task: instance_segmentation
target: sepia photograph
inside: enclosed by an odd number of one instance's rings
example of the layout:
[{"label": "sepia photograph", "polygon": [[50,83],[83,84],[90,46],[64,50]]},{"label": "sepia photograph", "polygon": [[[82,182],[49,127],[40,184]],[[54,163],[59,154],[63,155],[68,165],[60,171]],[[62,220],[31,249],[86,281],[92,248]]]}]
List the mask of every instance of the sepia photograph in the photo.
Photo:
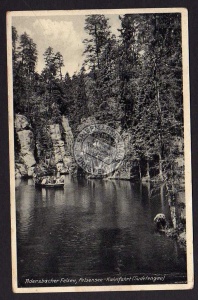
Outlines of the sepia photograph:
[{"label": "sepia photograph", "polygon": [[182,7],[161,9],[83,10],[73,11],[19,11],[7,13],[7,32],[10,172],[12,248],[12,275],[13,291],[17,293],[148,290],[183,289],[193,289],[193,264],[191,166],[190,105],[188,57],[188,11]]}]

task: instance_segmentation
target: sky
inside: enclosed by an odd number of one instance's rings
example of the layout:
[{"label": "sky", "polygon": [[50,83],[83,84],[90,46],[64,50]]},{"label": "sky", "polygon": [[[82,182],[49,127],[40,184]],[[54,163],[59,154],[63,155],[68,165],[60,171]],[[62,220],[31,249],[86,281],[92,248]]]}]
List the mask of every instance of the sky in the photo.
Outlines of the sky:
[{"label": "sky", "polygon": [[[23,34],[25,32],[30,36],[37,45],[38,57],[36,71],[40,73],[45,65],[43,55],[46,49],[50,46],[54,49],[54,53],[59,51],[63,56],[65,66],[63,67],[62,72],[64,75],[67,71],[71,76],[76,72],[77,72],[81,69],[82,63],[84,60],[83,54],[84,48],[83,40],[88,37],[84,29],[85,21],[85,15],[70,15],[48,16],[33,16],[16,16],[12,17],[12,26],[15,26],[19,35]],[[117,30],[120,26],[119,15],[106,15],[109,19],[109,24],[111,27],[111,32],[118,36],[119,32]]]}]

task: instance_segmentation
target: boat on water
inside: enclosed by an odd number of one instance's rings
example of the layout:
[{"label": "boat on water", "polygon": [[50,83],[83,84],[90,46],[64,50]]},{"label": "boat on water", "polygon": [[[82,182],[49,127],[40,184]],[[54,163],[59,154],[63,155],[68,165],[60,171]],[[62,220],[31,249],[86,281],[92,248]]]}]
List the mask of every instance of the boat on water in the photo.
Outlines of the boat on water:
[{"label": "boat on water", "polygon": [[48,183],[44,184],[40,183],[35,183],[36,188],[37,187],[48,188],[64,188],[64,183]]},{"label": "boat on water", "polygon": [[43,176],[41,177],[37,177],[34,179],[35,187],[48,188],[64,188],[64,177],[62,176],[58,177],[58,178],[54,176]]}]

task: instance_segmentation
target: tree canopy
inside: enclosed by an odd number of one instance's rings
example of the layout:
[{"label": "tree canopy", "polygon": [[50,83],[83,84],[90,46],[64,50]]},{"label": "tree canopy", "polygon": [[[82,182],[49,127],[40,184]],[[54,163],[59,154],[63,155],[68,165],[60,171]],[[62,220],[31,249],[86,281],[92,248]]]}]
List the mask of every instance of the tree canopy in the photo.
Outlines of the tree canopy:
[{"label": "tree canopy", "polygon": [[40,152],[38,160],[50,149],[50,138],[46,128],[50,124],[57,123],[61,124],[61,116],[65,114],[68,118],[75,137],[78,132],[78,127],[86,118],[94,117],[97,122],[104,123],[113,127],[119,131],[130,136],[127,152],[127,159],[129,163],[136,161],[141,166],[147,160],[147,175],[155,168],[162,181],[168,178],[179,177],[182,172],[177,162],[179,157],[183,157],[183,150],[181,146],[183,138],[183,109],[182,76],[181,20],[181,15],[174,13],[170,14],[127,14],[119,17],[121,25],[117,36],[111,33],[111,29],[108,18],[104,15],[90,15],[86,16],[84,29],[89,37],[83,41],[85,47],[84,54],[84,62],[80,71],[72,76],[67,73],[63,75],[62,68],[64,64],[63,57],[60,52],[54,53],[53,47],[48,47],[44,54],[45,66],[41,73],[36,72],[36,65],[38,58],[37,47],[33,40],[25,33],[18,37],[17,29],[13,27],[12,35],[13,63],[13,83],[15,112],[26,115],[35,132],[36,142],[39,146]]}]

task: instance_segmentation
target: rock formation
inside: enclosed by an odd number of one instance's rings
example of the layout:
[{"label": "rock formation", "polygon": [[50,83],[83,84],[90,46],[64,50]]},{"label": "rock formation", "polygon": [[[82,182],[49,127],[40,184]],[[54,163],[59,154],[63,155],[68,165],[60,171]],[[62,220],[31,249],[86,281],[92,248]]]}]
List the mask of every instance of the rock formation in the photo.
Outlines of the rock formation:
[{"label": "rock formation", "polygon": [[62,116],[62,126],[64,130],[64,134],[65,146],[66,153],[70,154],[70,156],[73,152],[73,146],[74,140],[71,128],[70,128],[68,119],[64,116]]},{"label": "rock formation", "polygon": [[163,230],[165,230],[166,226],[166,218],[164,214],[162,213],[160,213],[156,215],[154,219],[154,222],[156,226],[156,229],[160,231]]},{"label": "rock formation", "polygon": [[[56,167],[58,171],[63,172],[68,172],[73,162],[72,158],[73,146],[73,135],[67,118],[64,115],[62,118],[62,128],[60,124],[51,124],[48,128],[50,136],[52,142],[52,146],[49,146],[49,153],[53,154],[48,156],[51,158],[45,158],[45,164],[49,167]],[[33,176],[34,170],[36,165],[36,161],[34,156],[35,144],[35,140],[33,132],[30,124],[27,119],[24,115],[16,114],[15,117],[15,128],[20,148],[15,165],[15,177],[18,178],[28,176],[30,177]],[[42,170],[42,163],[40,163],[38,167]],[[38,148],[37,153],[39,154]]]},{"label": "rock formation", "polygon": [[49,126],[49,130],[51,139],[52,140],[53,150],[52,148],[54,162],[53,163],[56,167],[58,171],[63,172],[68,172],[72,163],[73,142],[73,135],[67,118],[63,116],[62,118],[63,136],[64,137],[62,137],[60,125],[58,124],[53,124]]},{"label": "rock formation", "polygon": [[20,145],[20,149],[19,158],[17,162],[16,160],[15,167],[15,178],[19,178],[23,176],[32,176],[34,171],[34,169],[36,162],[34,156],[34,138],[33,134],[32,129],[25,116],[16,113],[15,118],[15,127],[18,138]]}]

